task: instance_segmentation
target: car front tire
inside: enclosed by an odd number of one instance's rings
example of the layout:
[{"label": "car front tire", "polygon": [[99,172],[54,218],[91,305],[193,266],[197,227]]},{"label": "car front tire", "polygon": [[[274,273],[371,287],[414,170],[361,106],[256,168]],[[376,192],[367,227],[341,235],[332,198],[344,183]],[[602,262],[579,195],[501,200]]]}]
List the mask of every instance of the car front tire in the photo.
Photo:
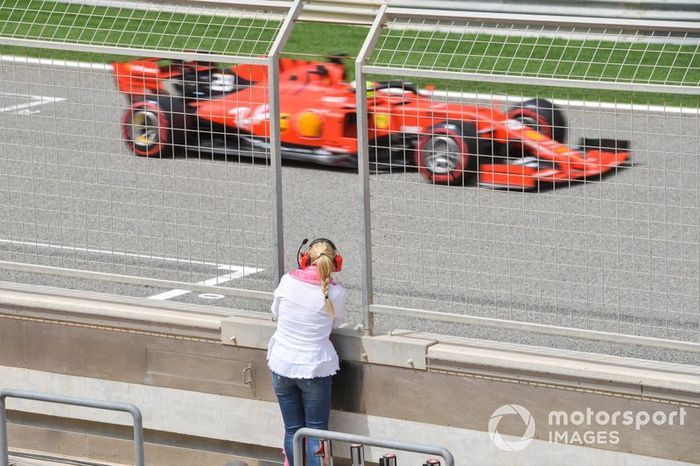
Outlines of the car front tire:
[{"label": "car front tire", "polygon": [[460,122],[445,122],[430,128],[430,133],[420,138],[418,144],[416,159],[419,170],[424,177],[435,184],[460,185],[475,175],[478,167],[478,138],[476,126],[472,123]]}]

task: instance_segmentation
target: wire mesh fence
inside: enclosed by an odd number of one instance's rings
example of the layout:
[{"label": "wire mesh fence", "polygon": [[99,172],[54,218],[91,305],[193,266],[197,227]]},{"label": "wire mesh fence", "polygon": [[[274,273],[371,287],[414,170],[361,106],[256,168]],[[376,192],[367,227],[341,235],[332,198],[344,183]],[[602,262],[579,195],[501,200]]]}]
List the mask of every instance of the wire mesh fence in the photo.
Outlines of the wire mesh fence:
[{"label": "wire mesh fence", "polygon": [[[476,17],[467,13],[414,12],[390,8],[361,73],[360,94],[352,82],[354,47],[343,49],[357,34],[332,25],[303,30],[304,45],[295,38],[278,66],[277,83],[269,82],[267,58],[285,32],[288,2],[183,2],[153,3],[109,0],[83,0],[79,3],[15,0],[0,4],[0,125],[2,129],[0,182],[0,265],[6,280],[22,281],[39,267],[63,278],[46,283],[66,287],[84,287],[86,276],[124,285],[113,292],[163,299],[179,298],[193,289],[235,295],[239,289],[271,291],[275,282],[275,223],[284,213],[275,208],[276,167],[270,165],[272,122],[279,122],[284,160],[313,162],[323,167],[285,166],[284,212],[288,264],[303,237],[332,237],[349,261],[341,279],[351,293],[351,320],[372,324],[370,315],[389,308],[444,312],[494,325],[507,322],[696,342],[700,325],[700,169],[697,128],[700,120],[698,30],[669,23],[610,24],[605,20]],[[370,232],[362,218],[353,224],[357,190],[366,175],[361,165],[359,185],[354,170],[363,135],[368,139]],[[364,262],[357,238],[371,237],[371,258]],[[269,86],[280,84],[279,111],[272,112]],[[357,96],[368,98],[367,123],[354,103]],[[138,284],[175,288],[160,293]],[[410,319],[391,320],[392,327],[409,325]],[[265,302],[244,306],[263,310]]]},{"label": "wire mesh fence", "polygon": [[[188,2],[158,4],[129,2],[73,3],[18,0],[1,4],[0,118],[2,157],[0,172],[0,254],[6,270],[33,272],[32,266],[52,267],[65,276],[77,271],[97,272],[116,282],[139,284],[133,277],[220,287],[270,290],[274,287],[273,238],[274,193],[270,163],[269,86],[266,61],[290,5],[258,6],[251,3],[209,4],[204,8]],[[157,299],[167,299],[151,289],[135,291]]]},{"label": "wire mesh fence", "polygon": [[367,62],[369,165],[390,173],[370,175],[373,311],[394,313],[398,307],[482,318],[462,323],[493,325],[508,321],[562,328],[696,342],[700,336],[700,163],[697,128],[700,122],[700,64],[697,30],[662,29],[661,24],[622,28],[595,23],[522,22],[496,18],[492,20],[431,16],[414,17],[404,11],[390,9]]},{"label": "wire mesh fence", "polygon": [[681,30],[648,29],[622,29],[613,25],[572,25],[551,23],[547,24],[517,24],[507,20],[502,23],[492,21],[439,19],[402,17],[389,20],[371,59],[373,65],[407,69],[474,73],[482,75],[577,80],[600,82],[697,86],[698,63],[698,46],[696,34]]}]

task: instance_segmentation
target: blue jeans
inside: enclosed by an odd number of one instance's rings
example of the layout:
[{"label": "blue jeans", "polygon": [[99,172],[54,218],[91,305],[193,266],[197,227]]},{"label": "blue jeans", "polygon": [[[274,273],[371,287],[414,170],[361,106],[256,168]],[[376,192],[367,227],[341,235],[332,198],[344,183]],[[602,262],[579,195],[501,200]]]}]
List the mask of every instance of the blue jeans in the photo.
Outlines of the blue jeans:
[{"label": "blue jeans", "polygon": [[[288,378],[272,372],[272,384],[279,403],[285,427],[284,449],[290,466],[294,466],[293,461],[293,436],[300,428],[305,427],[317,429],[328,430],[331,402],[331,386],[332,376],[303,379]],[[320,465],[320,461],[314,456],[314,452],[320,447],[317,439],[309,439],[307,446],[307,464],[311,466]]]}]

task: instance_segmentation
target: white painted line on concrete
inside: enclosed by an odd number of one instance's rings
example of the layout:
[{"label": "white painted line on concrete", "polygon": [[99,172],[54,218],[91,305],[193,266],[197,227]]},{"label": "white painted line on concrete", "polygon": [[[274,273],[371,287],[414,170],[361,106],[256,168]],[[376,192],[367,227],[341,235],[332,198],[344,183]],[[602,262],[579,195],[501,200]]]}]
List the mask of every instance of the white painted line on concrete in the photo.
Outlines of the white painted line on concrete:
[{"label": "white painted line on concrete", "polygon": [[20,98],[21,99],[30,99],[29,102],[20,104],[12,105],[0,108],[0,113],[16,112],[21,113],[25,113],[28,109],[42,105],[66,101],[67,99],[58,97],[42,96],[14,93],[0,92],[0,95]]},{"label": "white painted line on concrete", "polygon": [[161,293],[148,297],[148,299],[155,300],[167,300],[181,296],[190,293],[190,290],[177,289],[174,289]]},{"label": "white painted line on concrete", "polygon": [[215,300],[221,299],[225,298],[225,295],[214,293],[203,293],[198,295],[198,297],[202,299]]},{"label": "white painted line on concrete", "polygon": [[[220,285],[238,278],[258,272],[262,270],[250,267],[234,266],[226,266],[226,270],[234,270],[233,272],[195,283],[196,285],[211,286]],[[193,290],[174,289],[151,296],[147,299],[156,300],[167,300],[187,294],[191,293]]]},{"label": "white painted line on concrete", "polygon": [[140,254],[109,250],[98,249],[68,246],[44,243],[6,239],[0,238],[0,244],[12,244],[39,247],[50,249],[66,250],[101,254],[125,257],[130,257],[169,262],[184,263],[195,265],[216,267],[220,269],[234,271],[234,273],[242,273],[246,275],[259,272],[263,270],[258,268],[242,266],[235,266],[210,262],[185,259],[173,258],[162,256]]},{"label": "white painted line on concrete", "polygon": [[91,69],[101,71],[112,71],[112,65],[110,64],[87,62],[72,61],[60,59],[42,58],[36,58],[8,55],[0,55],[0,62],[8,62],[18,64],[54,66],[59,66],[71,68]]},{"label": "white painted line on concrete", "polygon": [[[264,270],[259,268],[243,266],[220,264],[202,261],[194,261],[160,256],[156,256],[97,249],[66,246],[43,243],[24,241],[5,239],[0,238],[0,244],[13,244],[63,250],[94,253],[126,257],[130,257],[164,261],[168,262],[185,263],[193,265],[210,266],[214,266],[220,269],[229,271],[229,273],[196,283],[196,285],[213,286],[220,285],[244,276],[260,272]],[[187,294],[192,292],[192,290],[174,289],[151,296],[147,299],[158,300],[166,300]]]}]

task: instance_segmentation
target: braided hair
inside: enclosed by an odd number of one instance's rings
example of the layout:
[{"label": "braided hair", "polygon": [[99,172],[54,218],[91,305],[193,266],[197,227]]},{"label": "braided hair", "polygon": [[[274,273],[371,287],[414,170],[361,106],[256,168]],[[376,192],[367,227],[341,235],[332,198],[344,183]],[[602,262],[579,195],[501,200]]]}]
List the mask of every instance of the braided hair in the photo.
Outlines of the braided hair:
[{"label": "braided hair", "polygon": [[322,282],[322,291],[325,301],[325,310],[332,319],[335,314],[334,306],[329,297],[329,287],[331,280],[331,274],[335,269],[334,263],[336,252],[332,245],[326,241],[320,241],[313,244],[309,250],[309,257],[312,265],[316,266]]}]

